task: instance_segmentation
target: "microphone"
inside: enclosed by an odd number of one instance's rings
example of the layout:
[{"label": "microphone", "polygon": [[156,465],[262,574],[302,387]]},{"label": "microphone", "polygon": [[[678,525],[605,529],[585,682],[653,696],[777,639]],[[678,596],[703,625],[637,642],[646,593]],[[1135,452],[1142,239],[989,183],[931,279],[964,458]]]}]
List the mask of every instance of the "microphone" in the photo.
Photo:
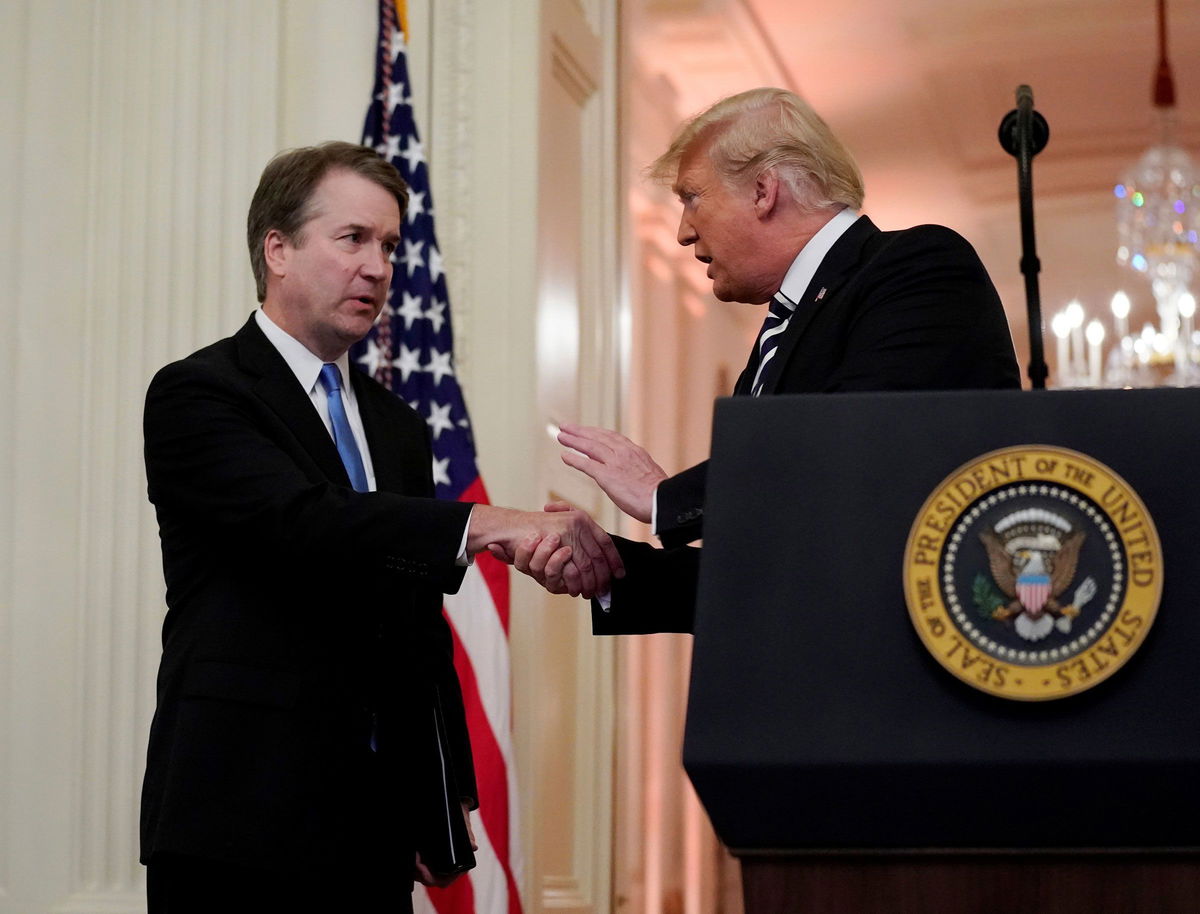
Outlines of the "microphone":
[{"label": "microphone", "polygon": [[1014,156],[1020,156],[1020,124],[1022,112],[1031,117],[1027,134],[1029,142],[1029,153],[1031,157],[1041,152],[1048,145],[1049,135],[1048,123],[1040,113],[1033,109],[1033,97],[1031,88],[1027,85],[1020,85],[1016,92],[1017,108],[1004,115],[998,131],[998,137],[1000,144],[1005,151]]}]

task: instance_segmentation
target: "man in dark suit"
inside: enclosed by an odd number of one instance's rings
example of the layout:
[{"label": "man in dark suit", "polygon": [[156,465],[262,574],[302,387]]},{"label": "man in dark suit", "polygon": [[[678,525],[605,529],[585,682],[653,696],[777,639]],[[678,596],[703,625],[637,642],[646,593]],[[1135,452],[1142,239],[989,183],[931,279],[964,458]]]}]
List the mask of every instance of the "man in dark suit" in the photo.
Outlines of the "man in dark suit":
[{"label": "man in dark suit", "polygon": [[[717,299],[771,306],[760,335],[735,388],[734,395],[1019,387],[1019,376],[1006,320],[996,291],[970,244],[950,229],[931,225],[884,233],[858,212],[863,198],[862,178],[851,156],[814,111],[792,92],[760,88],[724,100],[684,125],[668,151],[650,168],[656,178],[671,182],[683,206],[678,237],[706,267]],[[592,477],[624,512],[653,526],[666,549],[617,540],[628,573],[592,611],[596,634],[691,630],[699,552],[684,545],[702,536],[706,462],[671,477],[638,445],[609,430],[564,425],[558,440],[570,448],[563,461]],[[514,561],[557,593],[563,590],[551,544],[519,548]]]},{"label": "man in dark suit", "polygon": [[[492,542],[513,549],[525,537],[560,544],[555,560],[572,562],[571,584],[587,596],[605,588],[621,563],[606,535],[580,512],[556,515],[435,500],[427,423],[403,401],[348,365],[347,349],[370,330],[387,297],[408,192],[398,173],[371,150],[341,142],[282,153],[267,166],[249,211],[248,239],[261,307],[237,333],[159,371],[147,393],[144,428],[149,495],[159,519],[168,608],[142,803],[142,860],[147,863],[150,912],[405,910],[414,877],[443,884],[417,856],[420,812],[427,798],[439,799],[428,760],[447,747],[463,813],[477,805],[473,767],[441,594],[457,590],[471,556]],[[430,722],[439,709],[446,728],[440,745]]]}]

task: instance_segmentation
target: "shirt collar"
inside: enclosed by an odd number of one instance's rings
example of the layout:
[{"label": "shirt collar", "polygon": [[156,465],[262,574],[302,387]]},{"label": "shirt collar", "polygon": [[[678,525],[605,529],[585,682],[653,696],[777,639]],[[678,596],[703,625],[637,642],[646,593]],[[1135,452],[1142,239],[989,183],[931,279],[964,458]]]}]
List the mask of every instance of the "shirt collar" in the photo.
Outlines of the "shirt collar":
[{"label": "shirt collar", "polygon": [[856,222],[861,213],[846,206],[824,225],[805,245],[796,257],[784,278],[780,292],[793,303],[797,303],[801,300],[821,263],[837,240]]},{"label": "shirt collar", "polygon": [[[325,362],[309,350],[301,343],[277,325],[260,308],[254,313],[257,324],[269,341],[283,358],[305,391],[310,394],[316,389],[321,368]],[[344,388],[350,385],[348,353],[342,353],[335,362],[341,373]]]}]

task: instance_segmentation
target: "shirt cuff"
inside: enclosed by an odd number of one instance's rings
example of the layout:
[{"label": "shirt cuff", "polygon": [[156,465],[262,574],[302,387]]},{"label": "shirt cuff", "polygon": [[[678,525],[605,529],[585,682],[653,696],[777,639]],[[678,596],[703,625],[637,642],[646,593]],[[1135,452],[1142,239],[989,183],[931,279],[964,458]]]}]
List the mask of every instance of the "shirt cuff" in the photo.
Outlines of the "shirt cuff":
[{"label": "shirt cuff", "polygon": [[456,566],[461,567],[468,567],[473,565],[473,556],[467,555],[467,546],[469,529],[475,506],[472,504],[466,525],[464,527],[459,549],[455,561]]},{"label": "shirt cuff", "polygon": [[609,592],[596,596],[595,599],[602,611],[606,613],[611,612],[612,594],[610,590]]},{"label": "shirt cuff", "polygon": [[658,535],[657,516],[657,496],[658,486],[656,486],[652,493],[651,529],[651,533],[654,535]]}]

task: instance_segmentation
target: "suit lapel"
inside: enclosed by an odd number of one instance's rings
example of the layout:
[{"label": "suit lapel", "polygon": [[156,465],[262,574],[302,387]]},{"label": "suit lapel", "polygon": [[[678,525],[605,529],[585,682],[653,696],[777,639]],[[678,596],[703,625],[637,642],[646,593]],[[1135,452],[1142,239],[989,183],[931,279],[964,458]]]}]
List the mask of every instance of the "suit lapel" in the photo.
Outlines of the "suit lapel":
[{"label": "suit lapel", "polygon": [[819,266],[797,307],[781,340],[774,360],[776,364],[768,367],[770,376],[764,386],[762,394],[773,394],[785,372],[786,365],[815,315],[823,309],[834,307],[838,291],[855,272],[861,261],[863,249],[868,240],[880,232],[867,216],[860,216],[832,246]]},{"label": "suit lapel", "polygon": [[377,490],[405,494],[431,495],[429,479],[431,469],[424,457],[413,459],[414,454],[424,454],[424,448],[417,448],[403,422],[389,421],[386,411],[390,408],[404,406],[391,403],[390,399],[399,397],[383,389],[360,371],[352,369],[350,373],[373,464]]},{"label": "suit lapel", "polygon": [[253,386],[254,391],[280,418],[330,481],[349,487],[349,479],[332,439],[310,399],[283,358],[262,333],[253,316],[235,336],[241,368],[256,379]]}]

